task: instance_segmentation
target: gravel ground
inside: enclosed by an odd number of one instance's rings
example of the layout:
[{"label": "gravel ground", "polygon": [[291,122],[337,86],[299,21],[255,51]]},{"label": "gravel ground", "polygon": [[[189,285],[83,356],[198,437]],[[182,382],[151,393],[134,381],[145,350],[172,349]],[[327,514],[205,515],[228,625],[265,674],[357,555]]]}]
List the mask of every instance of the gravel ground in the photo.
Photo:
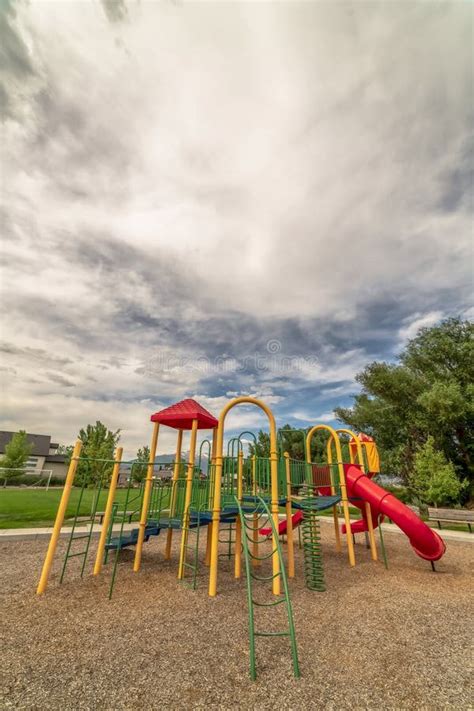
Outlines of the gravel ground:
[{"label": "gravel ground", "polygon": [[[0,705],[2,709],[255,709],[380,709],[469,709],[472,696],[468,668],[472,648],[471,599],[473,545],[451,542],[436,574],[413,554],[406,540],[399,535],[386,536],[390,570],[372,562],[363,544],[356,545],[358,564],[353,570],[334,551],[331,533],[323,528],[323,545],[327,593],[313,593],[304,588],[301,553],[297,551],[297,578],[290,583],[302,678],[293,679],[288,639],[257,639],[257,682],[250,682],[245,580],[234,581],[229,560],[221,563],[218,598],[209,599],[204,578],[195,592],[176,583],[177,547],[175,542],[172,562],[163,561],[164,536],[145,545],[142,570],[134,575],[131,569],[133,551],[123,551],[113,600],[107,600],[109,569],[99,578],[78,578],[78,559],[74,559],[65,582],[59,587],[60,554],[56,559],[48,591],[41,598],[34,595],[47,541],[6,542],[0,545],[1,636]],[[277,629],[284,606],[278,606],[271,614],[266,610],[257,612],[257,629]],[[64,552],[64,541],[57,550]]]}]

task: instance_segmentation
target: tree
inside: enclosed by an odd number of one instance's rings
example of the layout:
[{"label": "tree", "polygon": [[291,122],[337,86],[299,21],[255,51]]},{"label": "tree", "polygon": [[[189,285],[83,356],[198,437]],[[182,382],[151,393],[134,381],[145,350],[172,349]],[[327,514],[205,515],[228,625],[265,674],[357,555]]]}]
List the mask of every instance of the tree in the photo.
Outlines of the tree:
[{"label": "tree", "polygon": [[435,448],[434,438],[430,435],[425,443],[420,447],[415,455],[413,471],[409,477],[410,486],[421,502],[427,505],[433,504],[437,506],[458,502],[462,489],[466,487],[457,477],[453,464],[448,462],[443,453]]},{"label": "tree", "polygon": [[78,437],[82,442],[81,459],[78,466],[75,479],[75,483],[79,485],[85,484],[91,487],[96,487],[101,481],[103,485],[108,483],[113,469],[113,461],[115,449],[120,438],[120,430],[113,432],[106,427],[103,423],[97,420],[95,425],[90,424],[84,429],[80,430]]},{"label": "tree", "polygon": [[[300,429],[291,427],[291,425],[287,424],[278,430],[277,437],[278,445],[282,453],[287,451],[292,459],[301,460],[305,460],[305,445],[308,429]],[[325,457],[327,437],[327,433],[317,431],[312,439],[311,446],[311,453],[312,461],[324,461]],[[255,454],[259,457],[268,457],[270,453],[270,437],[268,433],[260,430],[257,435],[257,446],[253,443],[249,443],[249,455]]]},{"label": "tree", "polygon": [[136,459],[136,463],[133,465],[131,474],[134,481],[138,483],[142,482],[145,478],[147,473],[147,466],[149,461],[150,453],[150,448],[146,445],[137,450]]},{"label": "tree", "polygon": [[474,448],[473,428],[474,416],[474,324],[453,317],[431,328],[423,328],[406,346],[396,363],[375,362],[368,365],[356,378],[362,386],[362,392],[355,396],[353,408],[336,408],[335,415],[350,427],[374,436],[380,451],[383,471],[388,474],[400,476],[407,482],[414,469],[415,456],[431,434],[435,446],[453,466],[458,480],[469,479],[472,487],[474,480],[473,462]]},{"label": "tree", "polygon": [[0,460],[0,477],[6,479],[13,478],[21,475],[25,472],[26,466],[25,466],[34,446],[27,441],[27,433],[23,430],[21,430],[14,434],[11,439],[5,447],[5,451],[4,455]]}]

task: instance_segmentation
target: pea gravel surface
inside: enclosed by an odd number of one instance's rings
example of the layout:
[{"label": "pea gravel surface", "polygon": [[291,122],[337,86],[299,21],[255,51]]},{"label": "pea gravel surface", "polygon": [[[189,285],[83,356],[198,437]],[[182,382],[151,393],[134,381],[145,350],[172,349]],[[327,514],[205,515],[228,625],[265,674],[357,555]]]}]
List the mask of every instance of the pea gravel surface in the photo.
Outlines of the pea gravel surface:
[{"label": "pea gravel surface", "polygon": [[[304,587],[302,552],[296,549],[297,576],[290,584],[302,678],[293,679],[288,638],[262,638],[257,640],[257,682],[249,680],[248,622],[245,578],[234,580],[232,561],[220,560],[219,595],[211,600],[207,595],[207,570],[203,565],[196,592],[176,581],[179,535],[174,538],[172,561],[163,560],[164,535],[152,540],[144,546],[142,570],[132,572],[133,549],[122,552],[114,595],[109,602],[110,565],[98,579],[91,576],[89,563],[83,580],[79,578],[80,558],[72,559],[63,585],[58,584],[65,543],[60,542],[47,593],[39,598],[34,593],[48,541],[21,541],[0,543],[1,646],[0,709],[296,709],[472,709],[469,662],[472,657],[472,568],[474,547],[471,543],[449,542],[447,553],[433,574],[428,563],[416,557],[403,536],[386,535],[390,570],[371,560],[362,540],[356,545],[357,567],[350,569],[345,554],[336,554],[329,526],[322,533],[326,588],[324,593],[310,592]],[[256,612],[256,629],[273,631],[284,628],[284,605]],[[254,593],[262,601],[272,599],[265,584],[257,585]]]}]

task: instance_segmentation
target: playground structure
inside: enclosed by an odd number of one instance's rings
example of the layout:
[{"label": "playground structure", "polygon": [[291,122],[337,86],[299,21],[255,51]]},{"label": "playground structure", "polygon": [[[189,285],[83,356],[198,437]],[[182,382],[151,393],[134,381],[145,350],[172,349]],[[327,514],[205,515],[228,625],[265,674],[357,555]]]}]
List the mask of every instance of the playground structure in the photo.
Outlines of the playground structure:
[{"label": "playground structure", "polygon": [[[133,572],[140,572],[144,543],[163,532],[165,561],[171,558],[174,531],[181,533],[176,577],[195,589],[201,574],[208,576],[208,595],[215,598],[218,590],[220,560],[233,558],[234,578],[239,579],[245,567],[249,613],[250,665],[252,679],[256,676],[255,637],[287,635],[290,639],[294,675],[300,676],[288,581],[295,576],[295,529],[301,525],[305,583],[308,589],[323,592],[325,587],[320,536],[320,514],[326,510],[332,512],[335,551],[341,554],[344,537],[349,565],[356,565],[354,534],[365,533],[373,562],[379,560],[375,532],[379,529],[381,554],[387,566],[381,523],[387,516],[406,533],[416,554],[432,563],[442,557],[446,547],[441,538],[409,509],[372,480],[380,469],[376,443],[369,437],[319,423],[302,432],[305,460],[293,459],[282,448],[273,414],[266,404],[252,397],[242,397],[229,401],[217,419],[194,400],[185,400],[150,416],[153,426],[149,459],[144,480],[136,485],[134,473],[143,463],[122,461],[122,447],[117,449],[114,460],[90,460],[81,456],[81,441],[76,443],[37,590],[38,595],[45,592],[77,469],[94,468],[97,488],[89,516],[81,516],[81,498],[90,476],[85,476],[71,528],[60,580],[64,579],[70,558],[82,558],[81,578],[85,572],[95,523],[99,513],[102,521],[93,568],[93,575],[98,575],[113,556],[109,594],[111,598],[116,578],[120,550],[134,548]],[[250,456],[244,452],[244,438],[257,438],[249,431],[229,440],[224,454],[225,421],[230,410],[241,403],[260,408],[268,418],[270,449],[268,457]],[[286,606],[288,626],[283,632],[255,631],[254,606],[272,607],[281,603]],[[160,477],[162,465],[156,464],[160,428],[166,426],[178,431],[171,480]],[[318,432],[327,436],[324,461],[312,462],[312,441]],[[252,587],[258,580],[271,584],[272,598],[270,602],[257,602]],[[120,470],[126,463],[130,472],[126,491],[117,488]],[[188,430],[190,434],[188,461],[183,458],[183,436]],[[204,529],[207,533],[204,559],[200,562],[200,537]],[[350,506],[358,507],[363,515],[357,522],[350,519]],[[211,438],[203,440],[197,450],[198,430],[211,431]],[[207,449],[207,475],[203,476],[203,449]],[[79,523],[88,525],[87,533],[75,533]],[[286,557],[282,551],[281,538],[286,537]],[[76,550],[75,541],[82,541],[82,550]],[[224,531],[229,535],[225,540],[219,537]],[[105,511],[99,510],[105,497]],[[265,570],[267,560],[272,570]]]}]

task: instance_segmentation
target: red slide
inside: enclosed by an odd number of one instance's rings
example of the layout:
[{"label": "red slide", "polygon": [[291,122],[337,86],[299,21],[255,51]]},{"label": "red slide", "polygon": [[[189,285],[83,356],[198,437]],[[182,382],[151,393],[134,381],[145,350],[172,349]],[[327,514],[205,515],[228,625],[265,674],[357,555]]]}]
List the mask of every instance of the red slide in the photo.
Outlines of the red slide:
[{"label": "red slide", "polygon": [[[439,535],[422,521],[414,512],[395,497],[374,482],[356,465],[345,465],[345,470],[348,498],[354,500],[350,503],[361,509],[363,515],[362,519],[351,524],[351,533],[368,531],[364,503],[370,503],[374,529],[378,524],[378,518],[380,514],[388,517],[406,534],[416,554],[425,560],[437,561],[445,554],[446,545]],[[343,529],[345,534],[345,525]]]},{"label": "red slide", "polygon": [[[294,514],[292,516],[292,523],[294,529],[302,522],[303,518],[303,513],[300,509]],[[286,534],[287,530],[287,522],[286,518],[279,522],[278,531],[279,535]],[[269,536],[272,531],[271,527],[261,528],[259,532],[264,536]]]}]

